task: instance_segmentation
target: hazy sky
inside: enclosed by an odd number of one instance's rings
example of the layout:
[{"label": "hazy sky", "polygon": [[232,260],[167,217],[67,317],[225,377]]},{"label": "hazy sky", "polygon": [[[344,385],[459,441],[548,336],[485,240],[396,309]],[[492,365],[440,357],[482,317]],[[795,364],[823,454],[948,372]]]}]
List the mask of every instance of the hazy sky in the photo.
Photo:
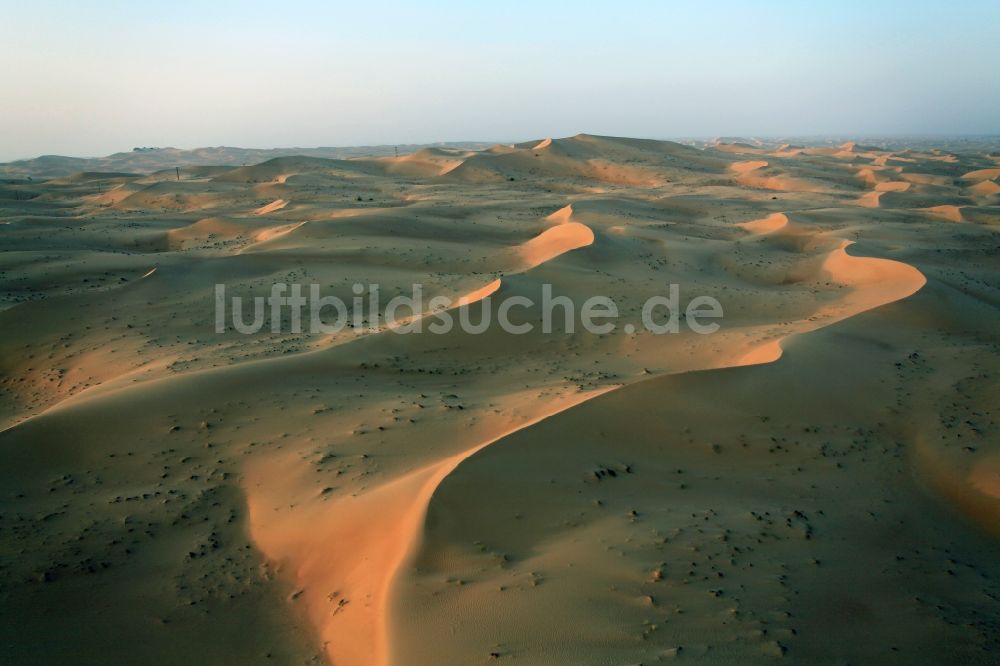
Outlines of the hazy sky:
[{"label": "hazy sky", "polygon": [[334,3],[312,2],[60,2],[0,1],[0,66],[3,70],[0,104],[0,161],[43,154],[102,155],[139,146],[319,146],[471,140],[519,140],[584,132],[658,138],[727,135],[782,135],[967,134],[1000,133],[1000,1],[673,2],[520,2]]}]

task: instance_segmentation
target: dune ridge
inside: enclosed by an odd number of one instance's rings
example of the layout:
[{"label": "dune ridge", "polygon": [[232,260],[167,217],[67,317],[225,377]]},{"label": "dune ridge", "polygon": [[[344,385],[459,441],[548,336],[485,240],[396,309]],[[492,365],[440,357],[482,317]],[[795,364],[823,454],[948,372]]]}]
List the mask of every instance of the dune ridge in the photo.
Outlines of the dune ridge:
[{"label": "dune ridge", "polygon": [[[462,463],[487,447],[499,445],[509,436],[619,387],[611,387],[582,394],[491,438],[340,503],[319,504],[314,497],[301,497],[302,484],[292,484],[293,492],[274,496],[274,484],[266,481],[278,466],[290,464],[272,460],[261,461],[259,471],[248,468],[247,495],[251,510],[251,532],[255,542],[269,558],[291,569],[296,588],[304,591],[310,620],[316,627],[332,663],[355,664],[371,663],[382,664],[397,663],[404,659],[393,651],[389,621],[393,582],[418,552],[423,522],[437,487]],[[889,260],[851,256],[845,252],[851,241],[845,241],[824,260],[823,268],[833,279],[855,290],[846,305],[820,312],[780,339],[767,340],[747,354],[720,362],[716,369],[775,362],[781,357],[781,344],[791,336],[809,332],[911,295],[926,282],[922,274],[912,267]],[[359,552],[343,563],[322,556],[346,541],[359,546]],[[339,599],[366,599],[362,616],[345,622],[346,607]],[[267,507],[296,506],[308,502],[308,509],[268,521]],[[336,601],[325,590],[336,588]],[[281,476],[297,478],[295,472],[284,472]],[[379,559],[371,559],[370,553],[379,553]]]},{"label": "dune ridge", "polygon": [[786,226],[789,221],[787,216],[783,213],[774,213],[766,217],[737,224],[741,227],[754,234],[764,234],[774,232]]},{"label": "dune ridge", "polygon": [[[714,366],[688,372],[731,369],[778,362],[782,356],[782,345],[791,338],[817,330],[862,313],[911,296],[926,283],[926,278],[912,266],[885,259],[851,256],[845,251],[852,241],[844,241],[824,262],[823,267],[833,279],[856,290],[850,299],[850,306],[831,310],[812,318],[799,329],[780,338],[764,342],[747,354]],[[459,466],[488,447],[502,446],[504,440],[519,432],[533,427],[556,415],[574,408],[609,392],[623,388],[619,386],[591,394],[561,409],[536,418],[513,430],[463,452],[436,465],[415,499],[419,511],[407,521],[407,531],[410,536],[402,553],[394,562],[382,599],[392,599],[391,586],[401,570],[411,563],[420,546],[421,524],[437,489]],[[391,646],[392,631],[384,626],[380,631],[381,640],[391,643],[376,650],[378,664],[399,663],[405,660],[405,656]],[[353,663],[342,654],[334,652],[330,655],[333,662]],[[652,378],[638,379],[635,383],[652,381]],[[394,659],[387,659],[386,655],[393,655]]]},{"label": "dune ridge", "polygon": [[[3,184],[0,310],[0,520],[4,528],[0,641],[19,663],[63,663],[68,653],[83,662],[380,664],[653,662],[670,659],[743,663],[775,658],[904,664],[921,660],[985,662],[996,644],[991,598],[1000,598],[993,543],[981,538],[997,521],[995,375],[997,208],[988,176],[964,178],[997,162],[962,142],[940,151],[853,143],[795,146],[757,140],[692,145],[584,134],[483,148],[440,147],[339,158],[283,156],[257,164],[109,174]],[[229,297],[265,297],[274,283],[313,285],[350,303],[356,284],[378,284],[384,300],[422,284],[425,298],[448,295],[455,320],[495,321],[503,297],[527,297],[536,304],[511,313],[533,330],[401,334],[367,316],[332,334],[291,330],[287,314],[251,336],[215,328],[213,286],[225,283]],[[711,296],[726,309],[718,332],[700,336],[679,316],[677,332],[657,336],[640,326],[643,304],[678,284],[681,310],[694,296]],[[579,307],[595,294],[613,298],[621,314],[608,334],[542,328],[539,300],[547,290]],[[407,313],[397,326],[433,313]]]},{"label": "dune ridge", "polygon": [[517,248],[518,257],[521,263],[520,270],[529,270],[553,259],[567,252],[591,245],[594,241],[594,232],[588,227],[580,223],[567,221],[547,229],[537,236],[526,242]]},{"label": "dune ridge", "polygon": [[[550,402],[546,412],[459,453],[386,482],[365,494],[327,505],[317,504],[314,498],[299,496],[301,488],[274,496],[274,483],[261,481],[288,464],[272,460],[262,462],[259,470],[251,466],[245,471],[251,533],[256,544],[271,559],[293,569],[292,578],[305,599],[308,617],[318,632],[332,664],[392,664],[388,619],[392,582],[419,545],[419,535],[430,499],[438,485],[466,458],[509,435],[591,397],[591,393],[570,398],[567,404]],[[286,504],[293,506],[312,501],[309,509],[275,521],[265,515],[272,507]],[[330,555],[346,542],[359,551],[335,558]],[[347,606],[360,597],[366,605],[352,617]],[[295,478],[295,473],[287,470],[283,474]],[[337,592],[332,598],[328,588]]]},{"label": "dune ridge", "polygon": [[260,216],[268,214],[284,208],[289,203],[285,200],[281,199],[277,199],[269,203],[254,210],[252,214]]}]

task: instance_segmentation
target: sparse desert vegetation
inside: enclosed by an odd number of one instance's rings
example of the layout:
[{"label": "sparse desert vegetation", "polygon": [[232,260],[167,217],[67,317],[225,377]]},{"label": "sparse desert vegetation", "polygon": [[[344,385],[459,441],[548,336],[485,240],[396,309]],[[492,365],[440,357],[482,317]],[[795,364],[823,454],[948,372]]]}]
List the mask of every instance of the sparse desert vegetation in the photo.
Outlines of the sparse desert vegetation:
[{"label": "sparse desert vegetation", "polygon": [[[316,155],[240,156],[215,166],[159,149],[141,150],[119,170],[52,174],[52,161],[8,169],[0,189],[0,658],[5,663],[419,664],[696,663],[993,663],[1000,648],[1000,433],[995,395],[1000,368],[1000,194],[997,146],[987,143],[886,145],[711,142],[694,145],[583,134],[511,145],[387,149],[333,159]],[[332,336],[265,330],[253,336],[214,332],[213,286],[244,296],[261,295],[278,282],[316,284],[350,302],[354,283],[378,283],[387,295],[420,283],[428,294],[458,298],[474,320],[506,296],[539,297],[545,284],[577,304],[598,293],[613,298],[625,320],[673,282],[724,305],[722,328],[712,335],[574,332],[411,334],[347,329]]]}]

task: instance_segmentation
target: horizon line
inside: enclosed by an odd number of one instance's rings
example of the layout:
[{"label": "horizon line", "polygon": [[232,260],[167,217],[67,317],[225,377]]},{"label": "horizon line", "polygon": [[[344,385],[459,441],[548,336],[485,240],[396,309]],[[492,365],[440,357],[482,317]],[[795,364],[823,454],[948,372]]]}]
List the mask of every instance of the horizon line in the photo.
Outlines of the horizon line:
[{"label": "horizon line", "polygon": [[592,136],[659,141],[712,141],[726,143],[725,139],[737,139],[772,141],[806,140],[855,141],[877,140],[930,139],[1000,139],[1000,131],[993,133],[871,133],[863,134],[841,133],[791,134],[726,134],[704,135],[677,135],[666,137],[636,136],[582,132],[562,137],[543,136],[524,139],[472,139],[440,140],[421,142],[401,142],[365,143],[330,145],[298,145],[246,146],[222,144],[190,147],[166,146],[137,146],[100,155],[75,155],[59,153],[46,153],[0,161],[0,165],[4,165],[50,157],[55,157],[84,160],[105,158],[133,153],[172,150],[188,152],[210,149],[229,149],[253,151],[347,149],[406,147],[418,147],[455,144],[475,144],[510,145],[549,138],[571,138],[579,136]]}]

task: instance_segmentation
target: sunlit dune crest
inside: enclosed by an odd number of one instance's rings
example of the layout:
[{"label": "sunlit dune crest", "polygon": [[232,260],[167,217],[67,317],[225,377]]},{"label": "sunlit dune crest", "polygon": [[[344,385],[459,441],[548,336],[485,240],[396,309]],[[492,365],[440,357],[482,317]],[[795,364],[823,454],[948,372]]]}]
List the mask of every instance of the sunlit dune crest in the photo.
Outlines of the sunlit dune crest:
[{"label": "sunlit dune crest", "polygon": [[[580,134],[510,143],[391,147],[366,153],[279,154],[207,148],[201,158],[164,148],[94,162],[122,168],[69,173],[61,160],[16,166],[48,170],[29,181],[20,171],[3,184],[0,310],[0,526],[4,528],[2,643],[15,663],[145,663],[415,665],[498,663],[761,663],[779,658],[860,663],[988,663],[995,650],[1000,577],[993,534],[1000,534],[996,378],[998,200],[994,148],[964,140],[948,144],[742,138],[679,142]],[[368,303],[414,296],[389,322]],[[584,309],[597,310],[611,328],[596,333],[582,324]],[[322,320],[291,294],[323,294]],[[504,316],[527,330],[503,330]],[[595,296],[618,311],[592,307]],[[198,162],[221,154],[228,164]]]}]

